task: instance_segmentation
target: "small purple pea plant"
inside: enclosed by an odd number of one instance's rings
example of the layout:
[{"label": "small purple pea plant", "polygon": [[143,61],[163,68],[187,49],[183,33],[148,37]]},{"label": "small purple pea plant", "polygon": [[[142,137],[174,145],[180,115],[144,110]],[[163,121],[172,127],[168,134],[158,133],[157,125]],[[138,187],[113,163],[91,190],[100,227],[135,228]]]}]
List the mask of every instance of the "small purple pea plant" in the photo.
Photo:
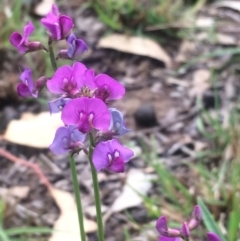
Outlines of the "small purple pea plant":
[{"label": "small purple pea plant", "polygon": [[[101,203],[97,175],[98,172],[104,169],[109,171],[119,173],[125,171],[125,165],[134,155],[132,150],[122,145],[116,138],[131,131],[124,126],[123,115],[118,109],[108,107],[112,100],[121,99],[125,93],[125,89],[123,85],[111,77],[105,74],[100,74],[96,76],[93,69],[89,69],[83,64],[76,60],[88,49],[86,44],[82,39],[78,39],[72,32],[74,25],[72,18],[60,13],[56,5],[52,5],[52,11],[47,16],[41,19],[41,23],[46,30],[48,37],[48,48],[44,46],[41,42],[28,40],[29,36],[34,32],[34,24],[30,21],[24,28],[24,34],[16,32],[12,33],[10,37],[10,43],[22,54],[42,50],[49,52],[50,59],[54,72],[51,77],[41,76],[35,82],[32,77],[32,72],[27,66],[20,76],[21,82],[17,87],[18,94],[22,97],[32,97],[37,98],[41,90],[45,87],[52,93],[56,95],[56,99],[49,102],[49,110],[51,114],[61,112],[61,118],[63,122],[63,126],[57,129],[54,139],[49,148],[54,154],[59,155],[69,153],[70,163],[77,206],[81,239],[82,241],[86,241],[83,220],[83,213],[75,163],[73,155],[82,151],[88,156],[92,175],[97,216],[98,230],[98,235],[99,241],[104,241],[104,231],[101,210]],[[190,232],[198,227],[201,221],[201,211],[199,206],[195,206],[190,222],[184,222],[180,229],[174,229],[168,228],[166,217],[162,216],[157,220],[156,229],[161,235],[159,241],[172,241],[189,240]],[[54,42],[65,39],[69,49],[60,50],[55,56],[52,46]],[[72,65],[65,65],[57,68],[57,60],[60,58],[68,59],[74,61]],[[219,237],[213,233],[207,233],[208,241],[221,241]]]}]

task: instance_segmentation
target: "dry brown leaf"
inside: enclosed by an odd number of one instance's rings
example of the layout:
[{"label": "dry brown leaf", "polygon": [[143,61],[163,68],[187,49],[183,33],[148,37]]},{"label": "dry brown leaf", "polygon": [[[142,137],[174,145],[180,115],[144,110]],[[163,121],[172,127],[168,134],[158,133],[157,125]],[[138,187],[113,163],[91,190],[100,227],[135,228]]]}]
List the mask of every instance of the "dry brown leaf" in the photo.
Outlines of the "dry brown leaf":
[{"label": "dry brown leaf", "polygon": [[209,78],[210,80],[210,71],[205,69],[201,69],[203,70],[198,70],[194,73],[193,78],[192,88],[189,91],[189,95],[192,97],[201,97],[206,90],[210,87]]},{"label": "dry brown leaf", "polygon": [[3,137],[7,141],[22,145],[29,146],[37,148],[48,148],[52,142],[57,128],[63,125],[59,114],[50,115],[50,112],[43,112],[37,115],[30,113],[26,113],[22,115],[21,119],[17,120],[13,120],[8,124],[7,129]]},{"label": "dry brown leaf", "polygon": [[20,201],[24,199],[29,195],[30,189],[28,186],[16,186],[9,188],[0,187],[0,198],[3,199],[7,206],[6,207],[4,212],[4,216],[7,217],[13,216],[16,208],[16,207]]},{"label": "dry brown leaf", "polygon": [[0,188],[0,197],[5,197],[7,196],[16,198],[20,200],[25,199],[28,195],[30,191],[30,188],[27,186],[15,186],[8,189],[6,188]]},{"label": "dry brown leaf", "polygon": [[[50,191],[52,196],[54,199],[61,212],[60,216],[57,220],[54,225],[54,230],[57,230],[52,235],[49,240],[50,241],[67,241],[65,240],[77,241],[81,240],[80,235],[78,219],[77,208],[73,197],[72,194],[58,189],[52,188]],[[97,230],[97,225],[94,221],[84,218],[84,223],[85,233],[89,233],[94,232]]]},{"label": "dry brown leaf", "polygon": [[113,212],[119,212],[128,208],[133,207],[139,206],[142,202],[143,200],[141,196],[139,195],[146,195],[149,190],[150,190],[152,186],[151,179],[152,179],[152,175],[146,174],[140,170],[136,169],[131,169],[128,173],[126,183],[121,194],[114,202],[111,208],[112,213]]},{"label": "dry brown leaf", "polygon": [[219,7],[225,7],[238,11],[240,11],[240,1],[238,0],[234,1],[229,0],[225,1],[219,1],[213,4],[215,5],[212,6]]},{"label": "dry brown leaf", "polygon": [[190,41],[184,40],[181,45],[178,53],[175,59],[176,62],[179,63],[183,63],[187,61],[188,59],[189,61],[189,55],[194,53],[194,52],[196,49],[196,44]]},{"label": "dry brown leaf", "polygon": [[[238,41],[232,36],[226,34],[216,33],[214,37],[213,41],[215,44],[230,45],[238,45]],[[196,39],[200,41],[209,40],[209,34],[205,32],[201,33],[196,36]]]},{"label": "dry brown leaf", "polygon": [[34,10],[34,13],[40,16],[44,16],[48,14],[51,10],[53,4],[55,4],[55,0],[43,0],[39,3],[38,3]]},{"label": "dry brown leaf", "polygon": [[215,23],[213,18],[204,16],[201,16],[197,18],[195,22],[195,27],[202,28],[208,28],[213,26],[214,24]]},{"label": "dry brown leaf", "polygon": [[156,42],[149,38],[145,38],[137,36],[129,36],[118,34],[111,34],[113,35],[106,36],[100,39],[98,43],[98,47],[102,48],[106,48],[113,49],[124,52],[138,55],[150,57],[161,61],[165,63],[166,67],[170,68],[172,64],[172,62],[170,57],[166,51],[157,43]]}]

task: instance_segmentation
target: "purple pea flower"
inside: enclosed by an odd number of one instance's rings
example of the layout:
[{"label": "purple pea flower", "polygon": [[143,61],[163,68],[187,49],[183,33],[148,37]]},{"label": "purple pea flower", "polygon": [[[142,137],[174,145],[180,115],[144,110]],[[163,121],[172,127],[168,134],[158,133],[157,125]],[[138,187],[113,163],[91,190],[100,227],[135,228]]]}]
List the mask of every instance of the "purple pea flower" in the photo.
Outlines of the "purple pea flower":
[{"label": "purple pea flower", "polygon": [[65,127],[65,126],[57,129],[53,142],[49,147],[52,152],[57,155],[59,155],[67,153],[71,151],[80,151],[83,146],[83,143],[85,139],[86,135],[78,131],[78,130],[75,126],[71,126]]},{"label": "purple pea flower", "polygon": [[32,22],[31,21],[24,27],[24,31],[23,36],[19,33],[17,32],[13,32],[10,37],[10,42],[13,46],[17,48],[20,54],[24,54],[29,52],[33,52],[42,49],[46,51],[48,50],[39,42],[35,41],[30,42],[28,41],[28,37],[32,34],[34,30],[34,26]]},{"label": "purple pea flower", "polygon": [[109,109],[111,113],[111,120],[110,129],[113,134],[113,135],[120,136],[121,136],[129,132],[130,130],[125,127],[123,120],[123,114],[121,112],[114,108],[109,108]]},{"label": "purple pea flower", "polygon": [[192,216],[189,222],[188,221],[188,226],[190,230],[192,230],[196,228],[201,222],[202,218],[202,214],[200,206],[196,205],[194,208],[193,213],[192,211]]},{"label": "purple pea flower", "polygon": [[93,163],[97,171],[99,171],[103,169],[106,169],[110,171],[119,173],[120,172],[124,172],[125,168],[124,164],[129,161],[131,157],[133,157],[134,154],[132,150],[128,148],[121,145],[116,139],[112,139],[104,142],[105,141],[98,143],[93,152]]},{"label": "purple pea flower", "polygon": [[85,65],[81,63],[77,62],[72,67],[65,65],[57,69],[53,76],[47,83],[47,87],[50,92],[57,94],[64,94],[71,97],[78,93],[82,85],[83,87],[83,83],[82,79],[84,78],[80,78],[80,76],[84,76],[87,69]]},{"label": "purple pea flower", "polygon": [[48,13],[46,17],[41,19],[41,21],[42,25],[46,28],[51,40],[59,40],[63,39],[68,35],[70,31],[73,27],[74,26],[73,21],[70,17],[65,15],[61,15],[56,5],[53,5],[52,7],[52,11],[49,13]]},{"label": "purple pea flower", "polygon": [[80,56],[85,52],[89,49],[88,48],[85,42],[81,39],[77,39],[73,32],[71,33],[69,37],[67,39],[68,49],[66,50],[61,50],[58,55],[58,58],[72,59],[76,59]]},{"label": "purple pea flower", "polygon": [[123,97],[125,93],[125,89],[123,85],[109,76],[105,74],[100,74],[95,78],[95,82],[97,86],[97,90],[95,94],[96,97],[101,99],[105,102],[107,102],[113,100],[119,99]]},{"label": "purple pea flower", "polygon": [[181,237],[181,231],[178,229],[174,229],[168,228],[168,225],[167,220],[165,216],[161,216],[157,221],[156,224],[156,228],[159,233],[163,236],[168,237]]},{"label": "purple pea flower", "polygon": [[220,240],[219,236],[212,232],[208,232],[207,235],[208,241],[221,241],[221,238]]},{"label": "purple pea flower", "polygon": [[84,97],[80,98],[77,98],[70,101],[65,105],[62,111],[62,121],[67,125],[76,125],[79,131],[86,133],[90,132],[92,128],[94,128],[98,130],[106,130],[109,128],[110,122],[110,113],[107,107],[104,102],[103,102],[99,99],[95,98],[91,98]]},{"label": "purple pea flower", "polygon": [[61,111],[68,101],[72,100],[68,98],[63,98],[61,97],[55,100],[51,101],[48,102],[48,103],[51,115],[52,114],[57,113]]},{"label": "purple pea flower", "polygon": [[18,91],[19,96],[23,97],[27,97],[32,96],[35,98],[37,98],[38,94],[38,91],[36,90],[34,82],[32,78],[32,71],[28,68],[26,67],[20,76],[20,78],[22,81],[22,83],[18,84],[17,89],[17,93]]}]

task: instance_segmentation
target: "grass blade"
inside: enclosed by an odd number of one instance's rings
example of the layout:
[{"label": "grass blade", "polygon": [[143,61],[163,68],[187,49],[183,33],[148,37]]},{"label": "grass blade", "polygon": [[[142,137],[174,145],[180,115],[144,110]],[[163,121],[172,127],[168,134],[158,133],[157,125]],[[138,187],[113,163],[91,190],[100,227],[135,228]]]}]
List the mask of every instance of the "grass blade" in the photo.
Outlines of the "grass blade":
[{"label": "grass blade", "polygon": [[216,233],[221,239],[223,241],[227,241],[223,234],[222,233],[218,225],[214,219],[212,215],[209,211],[207,207],[204,203],[201,198],[198,198],[198,204],[201,208],[202,212],[203,221],[209,232],[210,231]]}]

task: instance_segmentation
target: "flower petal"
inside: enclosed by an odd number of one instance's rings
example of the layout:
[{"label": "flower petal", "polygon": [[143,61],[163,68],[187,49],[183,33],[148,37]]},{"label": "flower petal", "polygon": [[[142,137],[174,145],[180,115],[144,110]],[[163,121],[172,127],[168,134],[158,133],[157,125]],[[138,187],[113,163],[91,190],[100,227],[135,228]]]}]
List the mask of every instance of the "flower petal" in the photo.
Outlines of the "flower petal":
[{"label": "flower petal", "polygon": [[69,132],[71,140],[71,142],[75,142],[73,143],[79,142],[83,143],[86,137],[86,134],[82,133],[78,130],[76,126],[69,126],[68,129],[69,127]]},{"label": "flower petal", "polygon": [[53,76],[50,80],[47,81],[47,87],[50,92],[57,94],[63,94],[67,92],[64,89],[65,84],[71,81],[72,75],[72,69],[70,66],[66,65],[57,69]]},{"label": "flower petal", "polygon": [[156,224],[156,228],[158,232],[162,235],[163,235],[167,232],[168,228],[168,225],[167,220],[165,216],[161,216],[157,221]]},{"label": "flower petal", "polygon": [[124,161],[122,157],[117,157],[119,158],[116,158],[112,164],[113,165],[111,165],[108,167],[106,169],[113,172],[120,173],[124,172],[125,168],[124,163]]},{"label": "flower petal", "polygon": [[22,39],[22,35],[21,34],[17,32],[13,32],[10,37],[10,42],[14,47],[18,48],[18,46],[20,43]]},{"label": "flower petal", "polygon": [[19,96],[24,97],[28,97],[32,96],[31,92],[29,90],[28,86],[23,83],[19,83],[17,87],[17,91]]},{"label": "flower petal", "polygon": [[69,37],[67,38],[68,50],[67,52],[69,57],[72,58],[73,58],[75,52],[76,46],[76,35],[75,37],[74,33],[71,33]]},{"label": "flower petal", "polygon": [[68,98],[63,98],[61,97],[55,100],[51,101],[48,102],[50,113],[52,114],[60,112],[68,101],[70,101],[70,99]]},{"label": "flower petal", "polygon": [[212,232],[208,232],[207,235],[208,241],[221,241],[221,238],[220,240],[219,236]]},{"label": "flower petal", "polygon": [[30,20],[29,22],[24,28],[24,32],[23,37],[20,43],[21,44],[28,40],[28,37],[32,34],[34,30],[34,26],[32,22]]},{"label": "flower petal", "polygon": [[67,153],[70,151],[67,147],[69,146],[67,145],[68,139],[68,134],[69,132],[68,127],[61,127],[57,129],[54,139],[52,143],[49,148],[54,154],[59,155]]},{"label": "flower petal", "polygon": [[107,142],[102,142],[98,143],[93,152],[93,158],[92,158],[95,168],[98,172],[108,167],[109,163],[108,155],[107,155],[109,151],[108,144]]},{"label": "flower petal", "polygon": [[59,10],[57,6],[58,5],[53,4],[52,7],[52,14],[55,14],[53,15],[59,16],[60,14]]},{"label": "flower petal", "polygon": [[126,155],[126,152],[131,151],[131,152],[133,156],[133,152],[129,149],[125,147],[123,147],[116,139],[112,139],[114,140],[103,141],[98,144],[95,148],[93,154],[93,162],[95,167],[97,171],[104,169],[115,172],[124,172],[125,166],[124,168],[124,164],[127,160],[125,159]]},{"label": "flower petal", "polygon": [[92,122],[92,125],[95,129],[100,130],[108,130],[110,125],[110,113],[108,109],[108,108],[104,102],[98,99],[92,98],[94,99],[84,98],[86,102],[88,110],[88,113],[90,113],[94,115]]},{"label": "flower petal", "polygon": [[70,31],[73,27],[74,26],[73,21],[70,17],[65,15],[61,15],[59,18],[59,23],[61,27],[61,38],[62,38],[66,37],[69,33]]},{"label": "flower petal", "polygon": [[29,68],[25,67],[25,68],[21,75],[20,76],[20,80],[21,78],[22,82],[28,86],[30,92],[33,93],[34,89],[34,83],[32,77],[32,72]]},{"label": "flower petal", "polygon": [[86,70],[87,70],[87,67],[83,64],[79,62],[76,62],[74,63],[72,69],[73,67],[72,73],[74,81],[76,82],[79,89],[84,85],[82,81],[82,79]]},{"label": "flower petal", "polygon": [[[63,109],[62,114],[62,119],[65,124],[70,125],[74,125],[78,124],[80,128],[79,130],[85,133],[87,132],[84,127],[87,123],[91,123],[92,127],[98,130],[106,130],[109,128],[110,122],[110,115],[109,111],[107,107],[101,100],[97,99],[93,99],[82,97],[84,98],[80,98],[74,99],[68,102]],[[84,118],[85,119],[81,119],[81,114]]]},{"label": "flower petal", "polygon": [[111,122],[110,129],[114,134],[115,135],[120,136],[125,134],[129,132],[130,130],[125,127],[123,121],[123,114],[121,112],[114,108],[109,108],[109,109],[111,113]]},{"label": "flower petal", "polygon": [[59,17],[51,13],[48,13],[46,17],[41,19],[41,23],[48,31],[52,39],[59,40],[62,38],[61,31],[61,29],[59,21]]},{"label": "flower petal", "polygon": [[87,51],[88,49],[88,48],[85,42],[81,39],[77,39],[75,45],[76,43],[76,47],[74,56],[75,58],[79,56],[83,53]]},{"label": "flower petal", "polygon": [[114,149],[118,150],[121,154],[125,164],[127,162],[134,156],[134,152],[130,149],[122,145],[115,139],[112,140],[112,145],[114,148]]},{"label": "flower petal", "polygon": [[169,237],[161,236],[159,240],[160,241],[182,241],[182,239],[178,237]]},{"label": "flower petal", "polygon": [[124,86],[109,76],[105,74],[100,74],[95,78],[95,82],[98,88],[98,90],[96,93],[98,98],[102,99],[103,101],[107,101],[112,100],[119,99],[123,97],[125,93],[125,89]]},{"label": "flower petal", "polygon": [[92,90],[93,90],[97,87],[94,81],[94,70],[92,69],[88,69],[90,70],[85,70],[85,71],[82,75],[77,78],[78,86],[81,87],[86,86]]}]

